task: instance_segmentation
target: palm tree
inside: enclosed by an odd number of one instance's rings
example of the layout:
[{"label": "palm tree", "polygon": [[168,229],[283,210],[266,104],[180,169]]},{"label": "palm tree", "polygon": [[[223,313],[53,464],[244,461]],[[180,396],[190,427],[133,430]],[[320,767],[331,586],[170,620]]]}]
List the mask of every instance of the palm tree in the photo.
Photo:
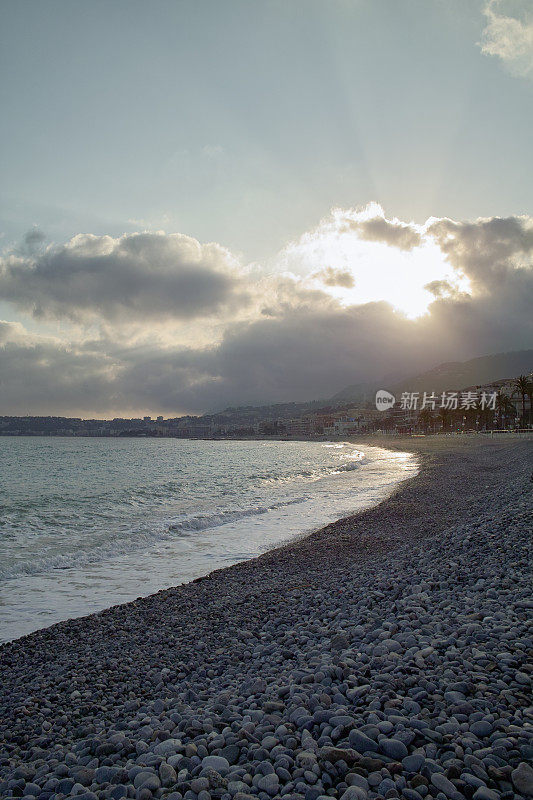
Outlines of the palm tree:
[{"label": "palm tree", "polygon": [[489,429],[487,428],[492,427],[494,415],[493,410],[482,404],[479,401],[476,405],[476,413],[477,411],[479,425],[484,429]]},{"label": "palm tree", "polygon": [[430,425],[433,420],[433,415],[429,409],[425,408],[420,411],[418,418],[424,429],[424,432],[427,434]]},{"label": "palm tree", "polygon": [[481,410],[481,406],[479,400],[474,405],[468,408],[464,409],[463,413],[466,423],[466,429],[469,430],[476,429],[479,417]]},{"label": "palm tree", "polygon": [[512,415],[516,415],[516,409],[508,396],[500,390],[496,397],[495,405],[498,416],[498,423],[500,428],[504,427],[508,416]]},{"label": "palm tree", "polygon": [[522,420],[525,421],[525,398],[531,390],[531,383],[526,375],[520,375],[515,381],[513,394],[517,393],[517,394],[521,395],[522,403]]},{"label": "palm tree", "polygon": [[450,411],[446,408],[442,407],[439,412],[438,417],[440,418],[442,425],[442,429],[443,431],[447,430],[449,421],[451,417]]},{"label": "palm tree", "polygon": [[507,399],[506,395],[500,390],[497,394],[495,402],[495,407],[497,412],[498,422],[499,429],[503,428],[503,419],[506,401]]}]

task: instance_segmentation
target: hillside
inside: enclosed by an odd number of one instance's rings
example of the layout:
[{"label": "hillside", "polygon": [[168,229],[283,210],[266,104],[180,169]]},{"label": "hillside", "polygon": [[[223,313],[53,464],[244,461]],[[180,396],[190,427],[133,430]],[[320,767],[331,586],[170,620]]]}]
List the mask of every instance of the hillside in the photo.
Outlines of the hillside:
[{"label": "hillside", "polygon": [[533,349],[480,357],[463,362],[449,362],[441,364],[433,369],[412,378],[401,381],[392,387],[392,392],[411,391],[433,391],[438,392],[485,384],[502,379],[513,378],[521,374],[528,374],[533,371]]},{"label": "hillside", "polygon": [[533,350],[529,349],[479,357],[463,362],[445,362],[428,371],[412,377],[388,383],[385,381],[378,384],[361,383],[348,386],[331,397],[331,402],[350,401],[372,401],[375,391],[379,388],[385,388],[397,394],[402,391],[442,391],[465,388],[470,386],[479,385],[507,378],[513,378],[521,374],[528,374],[533,371]]}]

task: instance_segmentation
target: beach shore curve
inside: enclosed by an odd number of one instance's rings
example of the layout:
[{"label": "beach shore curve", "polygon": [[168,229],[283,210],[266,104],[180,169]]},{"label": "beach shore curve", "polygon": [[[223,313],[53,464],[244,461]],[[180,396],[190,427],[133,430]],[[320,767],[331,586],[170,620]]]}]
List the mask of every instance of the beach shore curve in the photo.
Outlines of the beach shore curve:
[{"label": "beach shore curve", "polygon": [[493,440],[482,437],[366,438],[363,442],[417,453],[422,467],[384,502],[246,562],[215,571],[205,578],[85,617],[63,622],[0,647],[0,797],[42,800],[105,800],[167,798],[171,800],[244,800],[283,797],[307,800],[404,797],[408,800],[527,798],[533,796],[533,746],[530,707],[532,638],[527,626],[531,616],[530,551],[532,528],[532,441]]}]

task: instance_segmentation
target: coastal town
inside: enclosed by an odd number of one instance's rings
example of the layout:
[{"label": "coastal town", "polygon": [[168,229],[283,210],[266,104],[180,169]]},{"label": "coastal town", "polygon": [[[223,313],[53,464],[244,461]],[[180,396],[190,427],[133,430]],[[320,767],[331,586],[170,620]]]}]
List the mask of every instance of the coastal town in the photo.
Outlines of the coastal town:
[{"label": "coastal town", "polygon": [[229,438],[322,439],[341,438],[361,434],[420,435],[444,433],[501,430],[533,430],[533,373],[484,384],[440,392],[431,391],[403,392],[396,398],[394,404],[386,410],[377,408],[373,398],[350,402],[336,400],[235,407],[197,417],[189,415],[169,418],[147,415],[137,418],[89,419],[48,416],[0,416],[0,436],[17,436],[158,437],[208,439]]}]

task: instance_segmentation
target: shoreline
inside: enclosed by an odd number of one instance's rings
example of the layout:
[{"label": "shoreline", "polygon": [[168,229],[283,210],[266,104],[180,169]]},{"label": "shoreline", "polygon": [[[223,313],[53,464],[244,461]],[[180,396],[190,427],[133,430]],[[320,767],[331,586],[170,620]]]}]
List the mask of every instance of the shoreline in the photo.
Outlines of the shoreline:
[{"label": "shoreline", "polygon": [[0,438],[39,438],[112,439],[116,440],[125,439],[152,439],[159,440],[174,439],[186,441],[274,441],[285,442],[300,441],[333,442],[348,439],[382,438],[388,440],[401,439],[405,441],[422,438],[494,436],[494,434],[507,436],[533,436],[533,428],[499,429],[495,428],[481,430],[467,429],[463,431],[440,431],[436,433],[379,433],[369,432],[354,434],[337,435],[333,439],[330,435],[322,434],[302,436],[258,435],[254,434],[233,436],[227,435],[199,436],[166,436],[147,434],[136,434],[120,436],[108,434],[68,434],[64,433],[56,434],[52,433],[38,434],[34,432],[30,433],[12,433],[0,431]]},{"label": "shoreline", "polygon": [[[166,459],[162,468],[154,455],[155,473],[166,489],[164,478],[175,460],[185,463],[185,474],[197,474],[196,487],[214,499],[198,509],[189,501],[179,514],[150,501],[138,487],[154,481],[151,468],[138,480],[136,474],[116,477],[119,483],[130,479],[145,506],[129,517],[129,507],[107,505],[107,522],[94,526],[97,534],[101,533],[99,547],[91,551],[83,540],[84,528],[94,522],[88,512],[72,528],[80,549],[67,542],[65,551],[39,548],[39,537],[34,540],[32,551],[19,566],[10,553],[8,538],[1,549],[7,557],[0,569],[6,580],[0,595],[0,642],[5,643],[66,620],[96,613],[189,582],[226,566],[256,557],[384,500],[404,479],[418,470],[417,457],[364,444],[364,455],[349,442],[336,443],[271,443],[255,442],[209,443],[187,442],[162,448],[177,455]],[[237,473],[231,481],[243,487],[243,494],[220,494],[219,488],[234,469]],[[67,527],[73,508],[84,510],[82,502],[59,504]],[[59,456],[53,451],[56,463],[66,452],[68,476],[69,454],[60,443]],[[79,490],[90,495],[95,491],[91,480]],[[40,441],[37,448],[41,458],[46,457],[48,447]],[[154,447],[143,446],[141,451],[149,461]],[[93,463],[92,455],[83,458],[84,470]],[[98,444],[97,454],[107,453],[107,445]],[[61,485],[69,492],[69,486],[61,481],[55,490],[61,494]],[[210,481],[212,461],[214,473],[212,491]],[[3,492],[9,505],[9,487]],[[136,442],[128,451],[141,449]],[[121,535],[130,527],[133,533]],[[180,499],[175,490],[170,496]]]},{"label": "shoreline", "polygon": [[[39,800],[68,798],[75,784],[82,800],[125,797],[206,800],[210,797],[262,797],[379,797],[393,790],[411,800],[456,792],[463,798],[518,797],[527,754],[522,734],[523,670],[524,537],[531,529],[530,442],[461,438],[363,437],[349,442],[414,452],[420,458],[420,472],[402,483],[384,502],[249,560],[219,569],[195,581],[91,615],[59,623],[0,646],[1,691],[0,744],[0,793],[9,798],[28,784]],[[483,713],[464,686],[446,714],[456,720],[457,730],[440,731],[445,693],[439,691],[443,663],[452,684],[458,656],[430,643],[449,622],[442,597],[432,606],[441,575],[447,577],[450,608],[466,590],[469,604],[475,582],[485,581],[475,596],[498,622],[490,650],[512,649],[513,674],[503,699],[493,700],[490,685],[495,667],[479,678],[493,661],[468,654],[466,683],[485,683]],[[491,718],[503,719],[498,701],[512,717],[508,760],[501,745],[484,757],[485,739],[499,732]],[[386,702],[399,709],[412,688],[410,677],[418,670],[422,681],[437,687],[407,704],[398,723],[386,714]],[[417,595],[416,605],[433,621],[426,631],[416,629],[416,620],[403,621],[405,599]],[[476,739],[486,721],[491,733],[470,745],[471,757],[481,762],[478,772],[465,762],[465,733]],[[514,573],[514,599],[500,574],[502,562]],[[462,771],[445,769],[443,763],[462,759]],[[307,709],[304,727],[298,725],[297,708]],[[454,626],[463,613],[460,603],[453,611]],[[456,737],[454,756],[442,759]],[[435,573],[435,554],[446,560]],[[503,633],[519,633],[518,646]],[[505,592],[497,606],[490,593]],[[400,670],[401,681],[383,678]],[[271,747],[283,749],[282,765]],[[386,699],[374,697],[374,682]],[[317,672],[325,682],[314,689]],[[272,774],[263,763],[277,764]],[[504,530],[498,521],[509,516]],[[483,787],[494,795],[474,792]],[[327,720],[346,718],[332,726]]]}]

